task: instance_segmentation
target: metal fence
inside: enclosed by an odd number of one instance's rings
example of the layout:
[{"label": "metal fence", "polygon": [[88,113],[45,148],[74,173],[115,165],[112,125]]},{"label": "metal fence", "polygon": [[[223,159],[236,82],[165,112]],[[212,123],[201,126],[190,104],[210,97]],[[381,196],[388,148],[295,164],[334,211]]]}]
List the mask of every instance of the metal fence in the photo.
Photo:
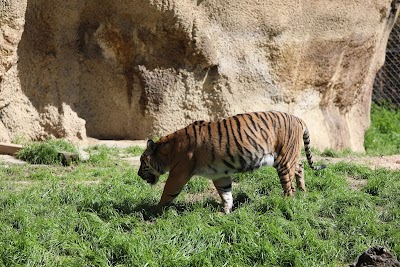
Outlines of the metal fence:
[{"label": "metal fence", "polygon": [[393,104],[395,108],[400,108],[400,19],[398,19],[390,34],[386,50],[386,57],[384,66],[380,70],[377,74],[374,82],[372,98],[372,102],[379,104],[385,103],[389,103]]}]

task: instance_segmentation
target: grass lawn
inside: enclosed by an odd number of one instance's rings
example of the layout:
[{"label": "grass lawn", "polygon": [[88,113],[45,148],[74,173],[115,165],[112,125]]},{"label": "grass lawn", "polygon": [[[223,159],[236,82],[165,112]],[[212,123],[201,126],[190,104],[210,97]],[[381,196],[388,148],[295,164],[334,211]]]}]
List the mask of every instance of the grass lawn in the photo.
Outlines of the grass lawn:
[{"label": "grass lawn", "polygon": [[[399,258],[400,252],[400,172],[381,169],[373,170],[356,165],[341,163],[335,164],[320,172],[313,172],[306,166],[306,179],[307,193],[300,192],[293,198],[284,198],[276,171],[269,167],[259,171],[235,176],[234,192],[235,208],[230,215],[222,215],[219,198],[209,182],[202,178],[194,178],[188,185],[172,206],[159,215],[154,212],[154,208],[161,194],[163,183],[152,187],[137,177],[137,169],[117,158],[121,150],[99,147],[92,150],[94,154],[89,162],[69,167],[57,165],[0,165],[0,266],[344,266],[352,261],[370,246],[379,245],[385,246]],[[137,149],[127,149],[122,153],[137,153]],[[362,186],[354,187],[351,181],[359,181]]]},{"label": "grass lawn", "polygon": [[[307,193],[300,192],[293,198],[284,198],[276,171],[269,167],[256,172],[234,176],[234,211],[228,215],[222,214],[218,196],[209,181],[201,178],[192,179],[172,206],[157,215],[154,208],[160,197],[165,176],[158,185],[152,187],[138,177],[136,168],[128,165],[119,155],[138,155],[142,151],[137,148],[118,150],[99,146],[89,151],[92,155],[88,162],[66,167],[57,164],[58,156],[45,159],[52,165],[11,165],[0,162],[0,266],[308,266],[345,266],[369,247],[377,245],[386,247],[396,256],[400,258],[400,172],[383,169],[372,169],[348,163],[336,163],[319,172],[312,172],[305,163]],[[372,112],[372,126],[366,134],[365,143],[368,155],[400,154],[400,112],[374,106]],[[35,163],[44,163],[28,150],[20,156]],[[348,150],[340,152],[325,150],[322,155],[335,157],[353,153]],[[54,154],[49,146],[35,150],[47,155]],[[62,149],[73,149],[62,143]]]}]

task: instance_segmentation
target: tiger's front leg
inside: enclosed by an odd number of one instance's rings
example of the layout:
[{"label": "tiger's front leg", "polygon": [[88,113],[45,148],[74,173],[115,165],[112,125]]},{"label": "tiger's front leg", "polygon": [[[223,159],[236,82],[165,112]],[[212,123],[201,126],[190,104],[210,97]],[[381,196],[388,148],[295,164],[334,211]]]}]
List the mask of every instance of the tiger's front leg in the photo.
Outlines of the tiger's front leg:
[{"label": "tiger's front leg", "polygon": [[159,202],[158,207],[161,208],[169,204],[177,197],[191,177],[192,176],[184,172],[175,171],[171,171],[173,172],[170,172],[168,178],[164,187],[163,193]]},{"label": "tiger's front leg", "polygon": [[232,187],[232,178],[230,177],[224,177],[217,180],[213,180],[213,182],[222,200],[224,207],[224,212],[225,214],[229,214],[233,206]]}]

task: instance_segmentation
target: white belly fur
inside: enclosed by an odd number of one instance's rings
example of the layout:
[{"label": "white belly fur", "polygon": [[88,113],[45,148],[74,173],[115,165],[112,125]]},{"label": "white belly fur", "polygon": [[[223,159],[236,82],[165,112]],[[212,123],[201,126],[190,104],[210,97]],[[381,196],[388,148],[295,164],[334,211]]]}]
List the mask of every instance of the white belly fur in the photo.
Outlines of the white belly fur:
[{"label": "white belly fur", "polygon": [[[213,168],[217,170],[217,174],[211,169],[207,167],[201,168],[195,171],[194,175],[198,175],[214,180],[218,179],[222,177],[225,177],[234,173],[237,173],[237,171],[233,169],[228,170],[228,173],[224,173],[227,169],[225,165],[221,163],[217,165],[213,165]],[[275,161],[275,153],[268,153],[270,154],[266,154],[261,158],[259,167],[266,166],[273,166]]]},{"label": "white belly fur", "polygon": [[275,159],[275,158],[274,154],[267,154],[263,156],[261,160],[261,166],[265,166],[265,165],[269,166],[273,166]]}]

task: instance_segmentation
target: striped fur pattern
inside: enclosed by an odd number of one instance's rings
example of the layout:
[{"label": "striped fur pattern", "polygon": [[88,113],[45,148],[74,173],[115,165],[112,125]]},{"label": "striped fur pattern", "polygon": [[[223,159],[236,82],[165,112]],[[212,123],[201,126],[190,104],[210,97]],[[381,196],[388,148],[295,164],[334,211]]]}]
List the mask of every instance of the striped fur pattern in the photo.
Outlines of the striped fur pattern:
[{"label": "striped fur pattern", "polygon": [[233,207],[232,190],[232,174],[242,172],[252,171],[266,165],[274,167],[277,171],[285,196],[292,196],[295,191],[294,180],[296,180],[297,188],[306,191],[303,170],[303,166],[300,161],[302,142],[306,152],[307,160],[311,168],[315,170],[322,170],[326,165],[314,166],[310,149],[310,139],[308,130],[304,122],[297,117],[281,112],[272,111],[270,112],[256,112],[236,115],[216,122],[197,121],[180,130],[163,137],[155,143],[149,140],[145,151],[141,157],[141,164],[138,175],[151,184],[155,184],[162,173],[170,172],[159,204],[160,208],[172,202],[193,175],[199,175],[212,180],[222,200],[225,213],[229,213]]}]

